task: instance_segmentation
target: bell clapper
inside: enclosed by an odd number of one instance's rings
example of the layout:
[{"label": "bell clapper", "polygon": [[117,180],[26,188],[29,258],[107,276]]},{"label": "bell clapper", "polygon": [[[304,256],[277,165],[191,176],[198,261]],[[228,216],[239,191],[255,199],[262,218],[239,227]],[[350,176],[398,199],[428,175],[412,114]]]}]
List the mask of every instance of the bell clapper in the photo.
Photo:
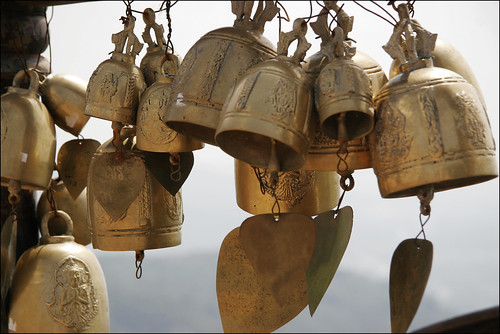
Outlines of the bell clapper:
[{"label": "bell clapper", "polygon": [[135,258],[136,274],[136,278],[139,279],[142,277],[142,262],[144,258],[145,255],[144,250],[139,250],[137,251],[136,252]]}]

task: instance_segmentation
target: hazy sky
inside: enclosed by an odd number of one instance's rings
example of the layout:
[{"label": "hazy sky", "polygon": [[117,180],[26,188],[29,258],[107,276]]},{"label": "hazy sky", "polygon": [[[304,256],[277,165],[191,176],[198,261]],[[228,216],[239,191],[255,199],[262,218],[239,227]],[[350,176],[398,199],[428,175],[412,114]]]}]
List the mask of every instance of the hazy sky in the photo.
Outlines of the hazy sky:
[{"label": "hazy sky", "polygon": [[[434,245],[434,261],[426,292],[439,297],[442,301],[455,305],[458,314],[470,312],[499,304],[499,182],[497,178],[482,184],[436,193],[431,203],[432,215],[425,229],[427,237]],[[400,199],[381,199],[375,176],[371,168],[357,171],[353,174],[356,181],[355,188],[345,196],[343,204],[352,206],[354,213],[354,225],[350,242],[339,269],[354,270],[370,276],[388,279],[391,256],[398,244],[405,239],[415,237],[420,230],[419,219],[419,200],[415,197]],[[194,167],[182,190],[185,218],[182,245],[173,248],[146,251],[146,264],[148,256],[160,256],[218,249],[224,237],[251,215],[240,209],[236,204],[233,159],[217,147],[206,144],[204,149],[196,151]],[[467,60],[482,89],[495,141],[499,142],[498,96],[499,86],[498,2],[466,2],[416,1],[414,16],[422,26],[453,45]],[[50,26],[52,69],[53,74],[69,74],[88,80],[99,64],[110,57],[108,53],[114,49],[110,36],[122,30],[120,17],[125,15],[125,6],[122,1],[98,2],[55,6]],[[234,19],[229,1],[181,1],[171,9],[172,23],[172,39],[176,52],[184,57],[191,46],[205,33],[220,27],[232,26]],[[388,40],[392,31],[391,25],[352,2],[345,2],[344,8],[349,15],[354,16],[354,27],[349,36],[357,42],[357,48],[375,59],[387,74],[392,60],[381,48]],[[86,138],[95,139],[102,143],[112,137],[111,122],[92,117],[81,133]],[[292,21],[296,18],[309,16],[309,1],[282,1]],[[264,36],[276,44],[278,36],[278,24],[276,19],[266,25]],[[159,9],[161,1],[138,1],[131,4],[134,10],[142,11],[146,8]],[[308,41],[313,44],[306,57],[318,52],[320,42],[309,27]],[[76,137],[57,128],[57,147]],[[137,18],[135,32],[141,41],[144,24],[141,14],[134,13]],[[131,252],[106,252],[95,250],[97,256],[133,256]],[[157,15],[156,22],[162,24],[167,32],[167,21],[163,12]],[[384,16],[382,11],[368,1],[362,4]],[[282,31],[291,31],[291,22],[282,22]],[[146,52],[146,45],[136,59],[137,66]],[[386,0],[379,4],[396,16],[396,12],[386,5]],[[314,14],[319,13],[319,6],[313,3]],[[50,58],[48,48],[43,56]],[[52,11],[50,6],[47,11],[49,19]]]}]

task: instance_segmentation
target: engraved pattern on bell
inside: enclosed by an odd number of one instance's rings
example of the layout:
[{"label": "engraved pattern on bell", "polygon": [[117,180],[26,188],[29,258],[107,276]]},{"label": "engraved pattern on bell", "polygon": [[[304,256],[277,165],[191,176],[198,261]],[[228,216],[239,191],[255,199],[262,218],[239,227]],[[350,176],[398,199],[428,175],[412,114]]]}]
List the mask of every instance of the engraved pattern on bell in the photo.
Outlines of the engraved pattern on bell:
[{"label": "engraved pattern on bell", "polygon": [[277,81],[276,81],[269,93],[269,94],[265,101],[272,104],[274,108],[271,116],[285,123],[289,121],[289,119],[294,117],[296,109],[296,92],[295,85],[288,80],[283,80],[285,79],[281,78]]},{"label": "engraved pattern on bell", "polygon": [[178,134],[178,132],[172,130],[161,121],[159,111],[169,103],[170,99],[170,95],[165,88],[159,88],[158,90],[150,93],[145,103],[141,104],[142,108],[139,110],[140,118],[139,126],[138,127],[141,132],[141,135],[150,142],[157,145],[163,145],[174,141]]},{"label": "engraved pattern on bell", "polygon": [[[455,121],[460,134],[460,138],[467,138],[471,147],[486,147],[486,137],[485,130],[481,122],[477,106],[477,101],[474,101],[472,97],[463,92],[456,93],[457,112],[455,116]],[[492,149],[496,149],[493,145]]]},{"label": "engraved pattern on bell", "polygon": [[434,96],[434,92],[432,88],[428,89],[422,89],[418,94],[418,100],[422,109],[424,113],[425,123],[424,121],[427,131],[427,142],[429,151],[429,155],[433,158],[440,158],[442,155],[444,150],[441,133],[439,129],[440,125],[439,119],[439,115],[436,103],[436,97]]},{"label": "engraved pattern on bell", "polygon": [[55,270],[54,279],[54,286],[52,290],[52,301],[46,304],[49,312],[52,318],[66,326],[74,329],[79,332],[88,328],[90,322],[94,319],[98,312],[98,300],[95,296],[94,286],[88,266],[83,260],[73,256],[68,256],[60,261]]},{"label": "engraved pattern on bell", "polygon": [[[315,185],[316,179],[316,171],[299,170],[286,172],[278,172],[279,181],[275,191],[278,200],[286,202],[290,206],[294,206],[301,202],[302,200]],[[271,174],[268,169],[263,171],[261,181],[267,194],[272,194],[271,179]]]},{"label": "engraved pattern on bell", "polygon": [[164,191],[163,194],[163,198],[164,200],[167,204],[167,214],[172,220],[177,221],[181,219],[183,214],[182,207],[182,203],[181,190],[179,190],[174,197],[168,191]]}]

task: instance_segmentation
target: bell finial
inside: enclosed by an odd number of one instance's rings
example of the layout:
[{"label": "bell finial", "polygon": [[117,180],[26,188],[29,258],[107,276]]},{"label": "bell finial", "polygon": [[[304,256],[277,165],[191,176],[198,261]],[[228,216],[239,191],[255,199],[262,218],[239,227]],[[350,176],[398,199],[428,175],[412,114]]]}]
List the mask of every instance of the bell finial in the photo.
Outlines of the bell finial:
[{"label": "bell finial", "polygon": [[[142,35],[144,41],[148,44],[148,48],[153,48],[159,46],[165,45],[166,43],[165,39],[163,35],[164,31],[163,25],[159,24],[155,22],[155,15],[154,11],[150,8],[146,8],[143,13],[143,19],[146,25],[145,29]],[[156,39],[156,43],[153,42],[150,32],[151,28],[152,28],[155,34]]]},{"label": "bell finial", "polygon": [[237,18],[234,22],[234,26],[241,27],[257,31],[257,32],[262,33],[266,22],[271,21],[274,17],[279,11],[279,9],[273,1],[265,1],[265,8],[264,5],[264,1],[260,0],[257,8],[254,14],[253,18],[251,18],[252,8],[253,10],[254,1],[231,1],[231,5],[233,14],[235,14]]},{"label": "bell finial", "polygon": [[[112,35],[112,43],[115,44],[115,53],[122,53],[130,55],[135,58],[135,57],[142,49],[144,44],[139,42],[138,38],[136,36],[133,32],[135,25],[135,19],[132,15],[127,17],[122,17],[121,19],[124,25],[124,30],[118,33]],[[126,48],[125,45],[125,41],[127,41]],[[125,53],[123,50],[125,46]]]},{"label": "bell finial", "polygon": [[[277,46],[277,50],[278,56],[285,56],[289,60],[299,63],[303,60],[305,56],[307,51],[311,46],[311,44],[307,42],[305,36],[307,32],[307,24],[304,19],[299,18],[294,21],[292,31],[285,33],[281,31],[280,36]],[[289,45],[295,40],[298,40],[297,48],[295,52],[292,57],[287,57]]]}]

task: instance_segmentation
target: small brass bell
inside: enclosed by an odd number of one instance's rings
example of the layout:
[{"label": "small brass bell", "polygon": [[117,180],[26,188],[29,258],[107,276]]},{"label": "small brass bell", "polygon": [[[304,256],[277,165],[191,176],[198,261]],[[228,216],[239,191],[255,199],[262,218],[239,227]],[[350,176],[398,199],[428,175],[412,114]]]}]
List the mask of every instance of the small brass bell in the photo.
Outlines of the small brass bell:
[{"label": "small brass bell", "polygon": [[71,75],[63,74],[50,75],[41,83],[40,90],[42,101],[50,113],[53,119],[55,124],[65,131],[78,136],[88,121],[90,116],[84,114],[87,83],[79,78]]},{"label": "small brass bell", "polygon": [[90,116],[123,123],[134,125],[136,121],[137,108],[141,95],[145,89],[146,85],[142,72],[135,64],[135,57],[142,49],[143,45],[133,33],[133,29],[135,25],[135,20],[132,16],[128,16],[124,22],[125,27],[123,31],[112,35],[112,41],[115,45],[115,49],[112,53],[111,58],[101,63],[93,73],[89,80],[86,93],[86,97],[85,114]]},{"label": "small brass bell", "polygon": [[[384,47],[393,59],[399,59],[401,73],[391,79],[381,90],[375,100],[377,115],[375,129],[370,137],[373,167],[378,180],[379,189],[382,197],[393,198],[417,195],[419,189],[428,185],[433,186],[435,192],[471,185],[489,180],[498,176],[498,170],[495,154],[495,145],[487,115],[476,88],[458,74],[449,70],[433,66],[431,54],[437,36],[423,29],[413,32],[409,18],[408,10],[403,4],[399,7],[401,20],[396,26],[390,40]],[[404,31],[407,49],[405,52],[400,43],[400,38]]]},{"label": "small brass bell", "polygon": [[[256,167],[282,171],[297,170],[304,165],[306,158],[310,140],[313,133],[312,110],[313,100],[311,81],[300,65],[307,51],[311,46],[304,37],[307,31],[307,23],[302,19],[295,19],[293,29],[290,33],[281,33],[278,45],[278,56],[273,59],[267,60],[250,68],[236,84],[225,102],[216,134],[216,141],[220,148],[233,157]],[[292,57],[287,56],[289,46],[294,39],[298,39],[297,49]],[[277,166],[270,166],[275,154]]]},{"label": "small brass bell", "polygon": [[188,51],[174,79],[172,90],[172,99],[168,107],[165,119],[167,126],[178,132],[195,138],[211,145],[217,145],[214,138],[223,105],[233,85],[252,66],[275,56],[276,52],[272,43],[262,35],[266,21],[270,21],[278,11],[277,5],[270,1],[266,1],[264,9],[260,5],[252,20],[250,17],[254,1],[231,1],[232,11],[237,17],[233,27],[226,27],[210,31],[199,39]]},{"label": "small brass bell", "polygon": [[[339,175],[333,171],[318,171],[296,170],[294,171],[278,172],[278,181],[275,192],[279,207],[281,213],[302,213],[308,216],[314,216],[331,209],[337,204],[339,196]],[[271,176],[271,171],[264,169],[254,168],[246,163],[235,159],[236,198],[238,206],[243,210],[254,215],[273,213],[273,207],[275,200],[272,193]]]},{"label": "small brass bell", "polygon": [[[52,196],[57,206],[57,209],[65,212],[71,217],[73,224],[73,236],[76,242],[82,245],[88,245],[91,241],[90,230],[88,224],[88,216],[87,207],[86,188],[81,192],[79,196],[75,199],[71,196],[63,182],[63,181],[52,180],[51,183],[53,194],[48,196],[48,192],[52,190],[45,190],[41,195],[37,205],[37,214],[39,221],[50,211],[52,211],[48,198]],[[60,217],[54,217],[51,222],[51,227],[55,234],[61,234],[66,228],[66,222]]]},{"label": "small brass bell", "polygon": [[[136,160],[131,160],[126,164],[117,165],[113,164],[116,154],[113,140],[111,139],[101,145],[92,159],[89,175],[87,190],[87,201],[92,242],[93,247],[101,250],[110,251],[144,250],[176,246],[181,243],[181,229],[183,221],[182,200],[180,189],[174,197],[154,178],[147,168],[143,177],[139,178],[140,171],[136,164]],[[122,127],[119,141],[122,145],[123,154],[131,154],[137,159],[142,160],[141,151],[136,148],[135,127]],[[101,184],[95,181],[103,178],[111,179],[111,183]],[[130,198],[129,203],[123,202],[129,194],[135,192]],[[120,205],[125,209],[115,211]]]},{"label": "small brass bell", "polygon": [[86,247],[74,242],[71,219],[64,211],[57,211],[57,215],[64,219],[67,227],[65,233],[61,235],[54,235],[50,233],[49,223],[56,215],[56,211],[50,211],[42,218],[41,227],[42,235],[39,245],[33,247],[24,252],[17,263],[12,282],[9,318],[9,332],[22,332],[29,333],[42,332],[63,333],[84,332],[88,333],[109,332],[109,306],[107,288],[104,274],[98,260],[92,251]]},{"label": "small brass bell", "polygon": [[[171,52],[169,53],[170,59],[166,59],[166,52],[167,48],[165,39],[163,35],[164,33],[164,29],[162,25],[155,22],[155,12],[150,8],[146,8],[143,13],[143,18],[146,25],[145,29],[142,35],[144,42],[148,45],[146,54],[142,59],[140,63],[140,68],[144,76],[145,82],[148,87],[152,85],[157,79],[159,77],[163,76],[161,69],[162,64],[168,66],[166,72],[172,75],[176,73],[182,60],[180,56]],[[152,40],[150,32],[151,28],[154,31],[156,39],[156,43]],[[165,59],[169,61],[167,64],[164,64]]]},{"label": "small brass bell", "polygon": [[[10,180],[20,181],[22,189],[33,190],[45,190],[49,185],[54,168],[56,145],[55,129],[53,121],[47,109],[42,102],[38,91],[39,83],[38,74],[33,70],[21,70],[15,75],[12,86],[8,88],[6,93],[1,96],[1,186],[8,186]],[[29,76],[29,89],[19,87],[25,75]]]},{"label": "small brass bell", "polygon": [[[138,107],[136,127],[137,129],[137,148],[144,151],[161,152],[188,152],[200,149],[204,147],[203,143],[193,138],[179,133],[171,129],[161,120],[167,111],[167,106],[171,97],[171,90],[174,73],[165,73],[165,68],[171,68],[170,63],[176,60],[166,60],[161,66],[162,76],[158,75],[155,82],[145,90]],[[172,59],[176,58],[175,55],[171,55]]]}]

